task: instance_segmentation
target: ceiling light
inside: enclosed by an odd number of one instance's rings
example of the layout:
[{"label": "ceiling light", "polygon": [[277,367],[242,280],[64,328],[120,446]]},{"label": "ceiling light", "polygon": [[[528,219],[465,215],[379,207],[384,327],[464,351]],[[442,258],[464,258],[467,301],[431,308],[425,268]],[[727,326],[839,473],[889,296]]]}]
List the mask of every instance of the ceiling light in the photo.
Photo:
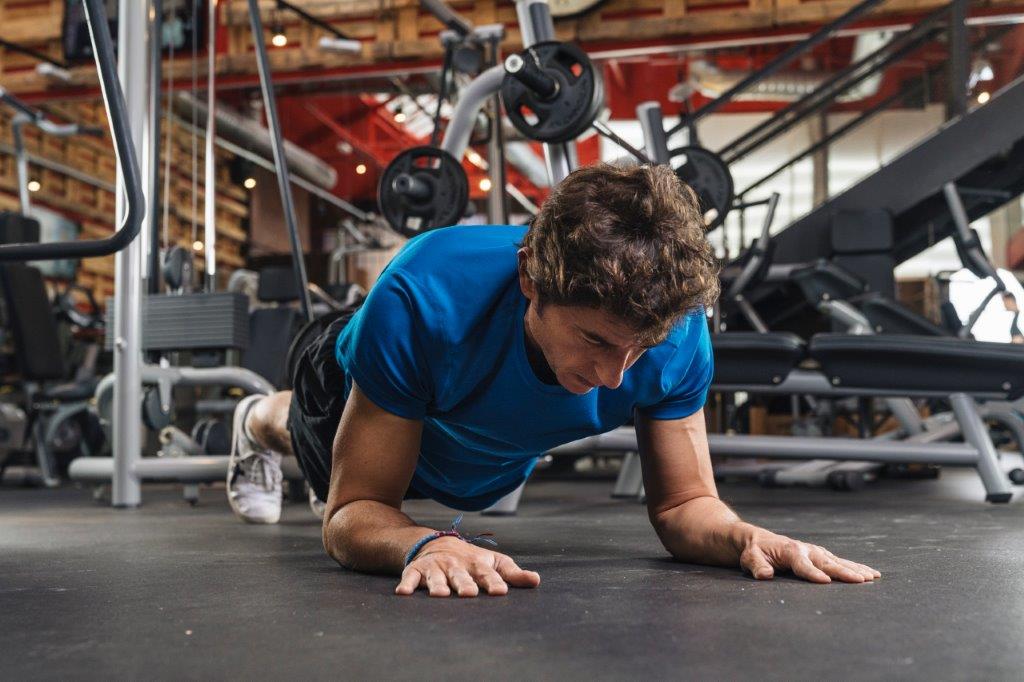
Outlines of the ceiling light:
[{"label": "ceiling light", "polygon": [[353,153],[353,148],[351,144],[346,141],[342,140],[337,143],[336,148],[339,153],[347,155]]},{"label": "ceiling light", "polygon": [[36,180],[30,180],[27,184],[27,189],[31,192],[38,192],[41,188],[41,183]]},{"label": "ceiling light", "polygon": [[288,41],[287,37],[284,33],[282,28],[279,26],[274,28],[274,33],[271,40],[273,46],[278,47],[282,47],[286,46]]},{"label": "ceiling light", "polygon": [[973,89],[979,82],[989,82],[994,80],[994,71],[991,63],[985,57],[981,57],[973,61],[969,78],[968,88]]},{"label": "ceiling light", "polygon": [[977,101],[981,104],[987,103],[990,99],[990,93],[986,92],[982,92],[977,96]]},{"label": "ceiling light", "polygon": [[362,50],[362,45],[360,41],[335,37],[324,36],[319,39],[318,46],[320,49],[325,51],[349,54],[359,54]]},{"label": "ceiling light", "polygon": [[989,81],[994,80],[994,72],[991,64],[986,58],[981,58],[976,62],[975,67],[978,72],[978,79],[981,81]]},{"label": "ceiling light", "polygon": [[367,166],[361,163],[356,166],[355,170],[358,175],[362,175],[366,173],[367,171]]},{"label": "ceiling light", "polygon": [[197,252],[202,250],[204,246],[202,241],[196,240],[193,244],[192,246],[194,251],[198,251]]},{"label": "ceiling light", "polygon": [[247,189],[252,189],[256,187],[257,182],[254,177],[248,177],[243,181],[243,186]]},{"label": "ceiling light", "polygon": [[394,116],[394,120],[398,123],[404,123],[407,118],[405,113],[399,110]]},{"label": "ceiling light", "polygon": [[481,191],[488,192],[492,188],[492,184],[490,179],[484,176],[479,182],[479,187]]},{"label": "ceiling light", "polygon": [[479,153],[471,149],[467,154],[467,159],[474,165],[479,166],[483,160]]},{"label": "ceiling light", "polygon": [[71,81],[72,77],[69,70],[47,62],[43,62],[36,65],[35,71],[40,75],[55,81],[67,83]]}]

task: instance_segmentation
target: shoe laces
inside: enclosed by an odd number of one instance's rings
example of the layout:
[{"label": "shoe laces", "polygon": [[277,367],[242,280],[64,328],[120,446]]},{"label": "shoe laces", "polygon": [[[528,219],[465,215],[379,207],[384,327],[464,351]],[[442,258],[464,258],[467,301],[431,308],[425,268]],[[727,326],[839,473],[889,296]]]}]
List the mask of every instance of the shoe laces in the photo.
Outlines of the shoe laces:
[{"label": "shoe laces", "polygon": [[267,491],[273,491],[282,478],[280,469],[270,457],[258,453],[254,454],[239,461],[238,464],[248,481],[255,485],[260,486]]}]

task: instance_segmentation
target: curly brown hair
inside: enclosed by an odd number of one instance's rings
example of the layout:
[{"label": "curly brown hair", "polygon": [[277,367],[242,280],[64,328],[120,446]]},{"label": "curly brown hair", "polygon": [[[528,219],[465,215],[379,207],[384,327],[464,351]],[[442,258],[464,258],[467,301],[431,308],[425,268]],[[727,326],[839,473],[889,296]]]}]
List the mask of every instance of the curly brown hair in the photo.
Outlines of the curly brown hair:
[{"label": "curly brown hair", "polygon": [[712,304],[719,294],[718,263],[705,236],[705,225],[695,193],[667,166],[621,166],[602,163],[576,170],[556,187],[533,221],[521,246],[528,247],[525,268],[538,290],[540,304],[548,303],[597,308],[618,316],[636,330],[642,343],[657,343],[664,339],[673,325],[689,311]]}]

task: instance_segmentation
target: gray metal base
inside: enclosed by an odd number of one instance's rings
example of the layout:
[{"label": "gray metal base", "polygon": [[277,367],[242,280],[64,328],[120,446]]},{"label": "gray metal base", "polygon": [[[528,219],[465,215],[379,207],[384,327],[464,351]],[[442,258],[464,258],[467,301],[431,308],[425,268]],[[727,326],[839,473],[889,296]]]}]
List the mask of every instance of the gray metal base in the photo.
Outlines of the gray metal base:
[{"label": "gray metal base", "polygon": [[[196,456],[192,457],[147,457],[138,459],[132,470],[133,475],[144,481],[180,482],[188,484],[218,482],[226,479],[228,467],[228,456]],[[68,471],[74,480],[97,483],[109,483],[114,469],[113,457],[87,457],[73,460]],[[302,480],[304,477],[295,459],[287,456],[282,462],[283,477],[287,480]]]}]

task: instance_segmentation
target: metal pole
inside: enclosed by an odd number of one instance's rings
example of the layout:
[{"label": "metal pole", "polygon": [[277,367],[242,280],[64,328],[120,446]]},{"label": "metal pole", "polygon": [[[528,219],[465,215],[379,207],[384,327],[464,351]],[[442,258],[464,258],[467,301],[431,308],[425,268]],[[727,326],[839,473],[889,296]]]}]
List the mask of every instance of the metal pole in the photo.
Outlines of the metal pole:
[{"label": "metal pole", "polygon": [[641,126],[647,154],[655,164],[668,164],[670,160],[667,138],[664,127],[662,111],[660,103],[656,101],[647,101],[639,104],[636,108],[637,116]]},{"label": "metal pole", "polygon": [[28,216],[31,208],[30,197],[27,185],[29,180],[28,159],[23,137],[23,125],[28,122],[20,114],[16,114],[12,122],[12,135],[15,147],[18,188],[20,211],[23,215]]},{"label": "metal pole", "polygon": [[[548,0],[516,0],[517,16],[524,48],[528,48],[539,42],[555,40],[555,33]],[[543,143],[548,175],[553,188],[578,165],[574,143],[570,142],[561,144]]]},{"label": "metal pole", "polygon": [[[141,504],[141,483],[134,467],[141,457],[141,385],[140,381],[141,343],[141,242],[135,238],[127,247],[116,254],[115,273],[115,320],[114,369],[116,380],[114,393],[112,446],[113,450],[112,503],[114,507],[131,507]],[[118,75],[126,98],[129,128],[136,153],[142,148],[146,111],[146,4],[133,0],[119,0]],[[125,180],[119,166],[117,177],[116,209],[117,223],[123,224],[127,209],[125,195]]]},{"label": "metal pole", "polygon": [[[491,224],[504,224],[508,222],[507,208],[505,198],[505,165],[501,113],[501,97],[496,92],[492,99],[491,124],[491,132],[488,148],[489,178],[491,182],[491,188],[488,194],[488,216]],[[500,64],[500,41],[496,39],[491,42],[492,55],[494,64]]]},{"label": "metal pole", "polygon": [[976,467],[985,488],[987,502],[1009,502],[1013,495],[1007,479],[1000,468],[998,459],[999,454],[995,449],[987,428],[977,411],[977,405],[971,397],[963,393],[956,393],[950,396],[950,402],[962,432],[965,441],[976,448],[978,452]]},{"label": "metal pole", "polygon": [[146,284],[146,293],[157,294],[160,290],[160,256],[159,252],[160,236],[160,220],[156,208],[160,203],[160,162],[161,143],[162,29],[163,0],[150,0],[149,33],[149,76],[150,80],[149,97],[149,135],[148,156],[144,161],[144,176],[147,181],[148,190],[146,219],[148,223],[145,232],[148,236],[146,247],[146,267],[143,274]]},{"label": "metal pole", "polygon": [[248,0],[250,18],[262,94],[267,118],[267,125],[270,131],[273,154],[284,216],[288,231],[292,251],[294,272],[299,291],[301,307],[304,317],[308,322],[313,320],[312,310],[304,261],[302,247],[299,237],[290,183],[290,175],[285,159],[280,124],[277,112],[274,89],[268,59],[262,22],[258,0]]},{"label": "metal pole", "polygon": [[949,42],[949,88],[946,111],[946,120],[965,114],[967,110],[967,86],[969,79],[969,41],[966,21],[967,17],[967,0],[953,0],[949,7],[949,19],[950,25]]},{"label": "metal pole", "polygon": [[207,42],[208,58],[207,112],[205,147],[205,165],[204,238],[205,260],[205,287],[207,291],[214,291],[216,287],[216,179],[215,138],[216,124],[215,120],[216,98],[215,73],[216,51],[216,32],[217,0],[208,0]]}]

